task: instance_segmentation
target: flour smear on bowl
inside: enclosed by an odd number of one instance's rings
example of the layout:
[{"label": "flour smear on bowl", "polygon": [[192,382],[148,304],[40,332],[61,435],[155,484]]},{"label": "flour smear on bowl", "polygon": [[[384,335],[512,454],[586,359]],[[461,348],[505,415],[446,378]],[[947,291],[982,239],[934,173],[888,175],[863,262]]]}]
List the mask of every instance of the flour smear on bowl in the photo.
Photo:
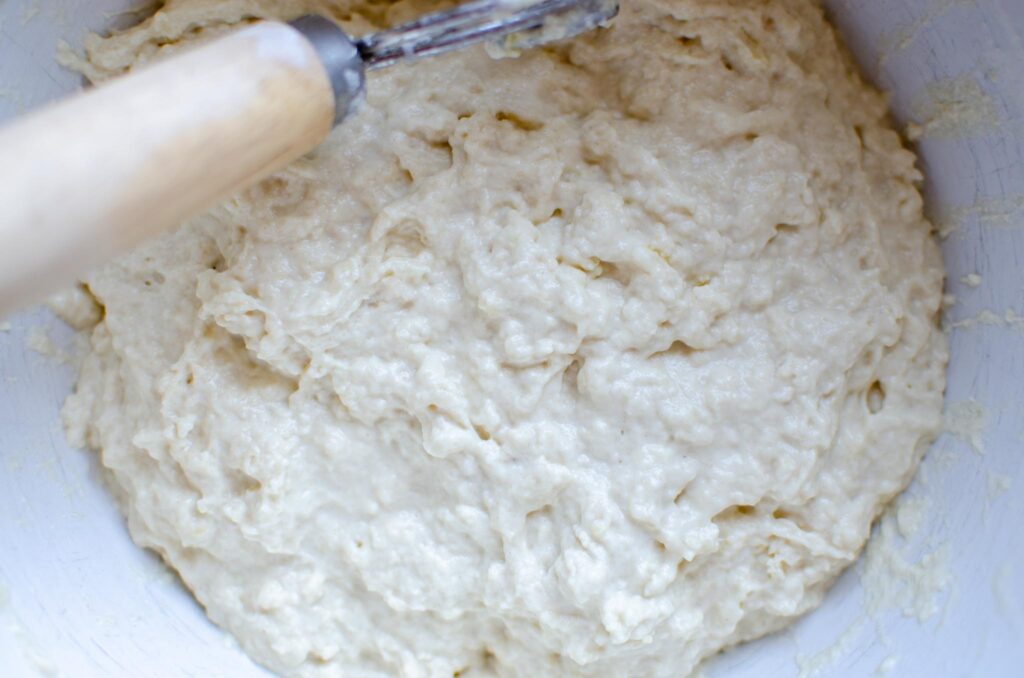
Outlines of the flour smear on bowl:
[{"label": "flour smear on bowl", "polygon": [[[231,632],[255,660],[287,676],[683,676],[720,649],[783,627],[820,602],[829,585],[860,553],[874,518],[908,482],[940,422],[946,346],[936,323],[944,271],[916,189],[922,177],[888,120],[885,98],[864,83],[814,1],[626,0],[608,28],[513,59],[493,59],[481,48],[372,74],[363,107],[310,156],[84,280],[103,313],[64,418],[72,441],[98,450],[136,543],[155,550],[178,572],[214,621]],[[312,11],[329,14],[358,35],[439,7],[436,3],[169,0],[152,18],[121,34],[88,40],[81,68],[98,81],[259,16],[287,19]]]}]

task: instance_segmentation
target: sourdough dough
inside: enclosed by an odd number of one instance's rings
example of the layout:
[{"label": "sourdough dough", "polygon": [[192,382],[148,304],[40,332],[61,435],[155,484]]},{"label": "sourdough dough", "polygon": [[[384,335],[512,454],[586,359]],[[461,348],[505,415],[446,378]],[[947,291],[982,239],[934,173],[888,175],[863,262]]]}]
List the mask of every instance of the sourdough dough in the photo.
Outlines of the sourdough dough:
[{"label": "sourdough dough", "polygon": [[[944,272],[917,194],[915,160],[887,123],[885,98],[864,84],[814,2],[802,0],[626,0],[612,26],[550,49],[494,61],[482,48],[372,74],[366,105],[311,156],[85,280],[104,312],[65,416],[71,440],[99,450],[134,538],[174,566],[214,621],[232,632],[254,659],[287,676],[451,676],[473,670],[507,676],[682,676],[723,647],[778,629],[812,607],[865,544],[873,517],[906,485],[939,422],[946,348],[936,324]],[[88,73],[97,80],[253,17],[291,18],[308,11],[328,12],[358,34],[439,6],[423,1],[169,0],[155,16],[127,32],[87,43]]]}]

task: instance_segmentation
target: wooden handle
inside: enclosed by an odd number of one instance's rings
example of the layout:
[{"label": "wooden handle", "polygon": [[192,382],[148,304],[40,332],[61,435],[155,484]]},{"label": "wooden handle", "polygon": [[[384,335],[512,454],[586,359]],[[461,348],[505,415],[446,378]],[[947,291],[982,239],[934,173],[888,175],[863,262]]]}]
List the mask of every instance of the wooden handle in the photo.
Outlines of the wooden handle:
[{"label": "wooden handle", "polygon": [[334,116],[334,97],[329,76],[309,41],[293,27],[277,22],[258,23],[75,96],[0,129],[0,315],[73,281],[79,273],[208,208],[230,193],[252,183],[314,148],[330,131]]}]

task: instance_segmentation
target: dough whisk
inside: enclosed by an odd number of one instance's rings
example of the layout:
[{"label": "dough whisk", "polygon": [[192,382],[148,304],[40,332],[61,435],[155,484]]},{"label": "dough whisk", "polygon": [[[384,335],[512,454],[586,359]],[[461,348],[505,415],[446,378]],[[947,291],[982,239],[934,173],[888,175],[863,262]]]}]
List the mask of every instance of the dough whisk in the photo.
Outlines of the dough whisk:
[{"label": "dough whisk", "polygon": [[364,90],[366,71],[489,41],[507,54],[577,35],[612,18],[618,12],[618,0],[475,0],[355,40],[329,19],[313,14],[291,22],[261,21],[116,78],[22,118],[0,130],[0,316],[68,282],[91,267],[203,211],[231,193],[252,184],[317,146],[335,126],[355,109]]}]

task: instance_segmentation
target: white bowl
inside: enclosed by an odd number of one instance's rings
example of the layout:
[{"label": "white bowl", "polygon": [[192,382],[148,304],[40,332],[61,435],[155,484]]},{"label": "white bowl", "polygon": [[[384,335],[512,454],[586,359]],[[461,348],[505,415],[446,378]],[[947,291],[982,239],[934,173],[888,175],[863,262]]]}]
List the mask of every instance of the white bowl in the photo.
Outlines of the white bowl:
[{"label": "white bowl", "polygon": [[[862,562],[839,579],[823,605],[789,631],[728,651],[706,668],[708,676],[865,676],[889,671],[898,676],[1019,676],[1024,668],[1024,360],[1024,200],[1024,37],[1024,1],[1014,0],[824,0],[869,79],[890,92],[898,123],[921,122],[925,133],[918,143],[930,216],[949,232],[943,243],[949,293],[957,298],[947,312],[952,352],[947,393],[950,430],[933,447],[911,489],[904,519],[923,508],[921,527],[877,553],[873,564],[887,565],[890,577],[871,578]],[[249,676],[265,674],[204,618],[201,609],[154,557],[136,548],[100,482],[92,454],[67,448],[58,419],[58,409],[73,381],[73,370],[56,359],[72,334],[42,309],[16,315],[0,334],[0,669],[6,678],[45,673],[73,676]],[[133,0],[6,0],[0,1],[0,120],[75,88],[79,78],[57,66],[53,59],[58,39],[77,45],[86,31],[132,21],[116,12],[133,6]]]}]

